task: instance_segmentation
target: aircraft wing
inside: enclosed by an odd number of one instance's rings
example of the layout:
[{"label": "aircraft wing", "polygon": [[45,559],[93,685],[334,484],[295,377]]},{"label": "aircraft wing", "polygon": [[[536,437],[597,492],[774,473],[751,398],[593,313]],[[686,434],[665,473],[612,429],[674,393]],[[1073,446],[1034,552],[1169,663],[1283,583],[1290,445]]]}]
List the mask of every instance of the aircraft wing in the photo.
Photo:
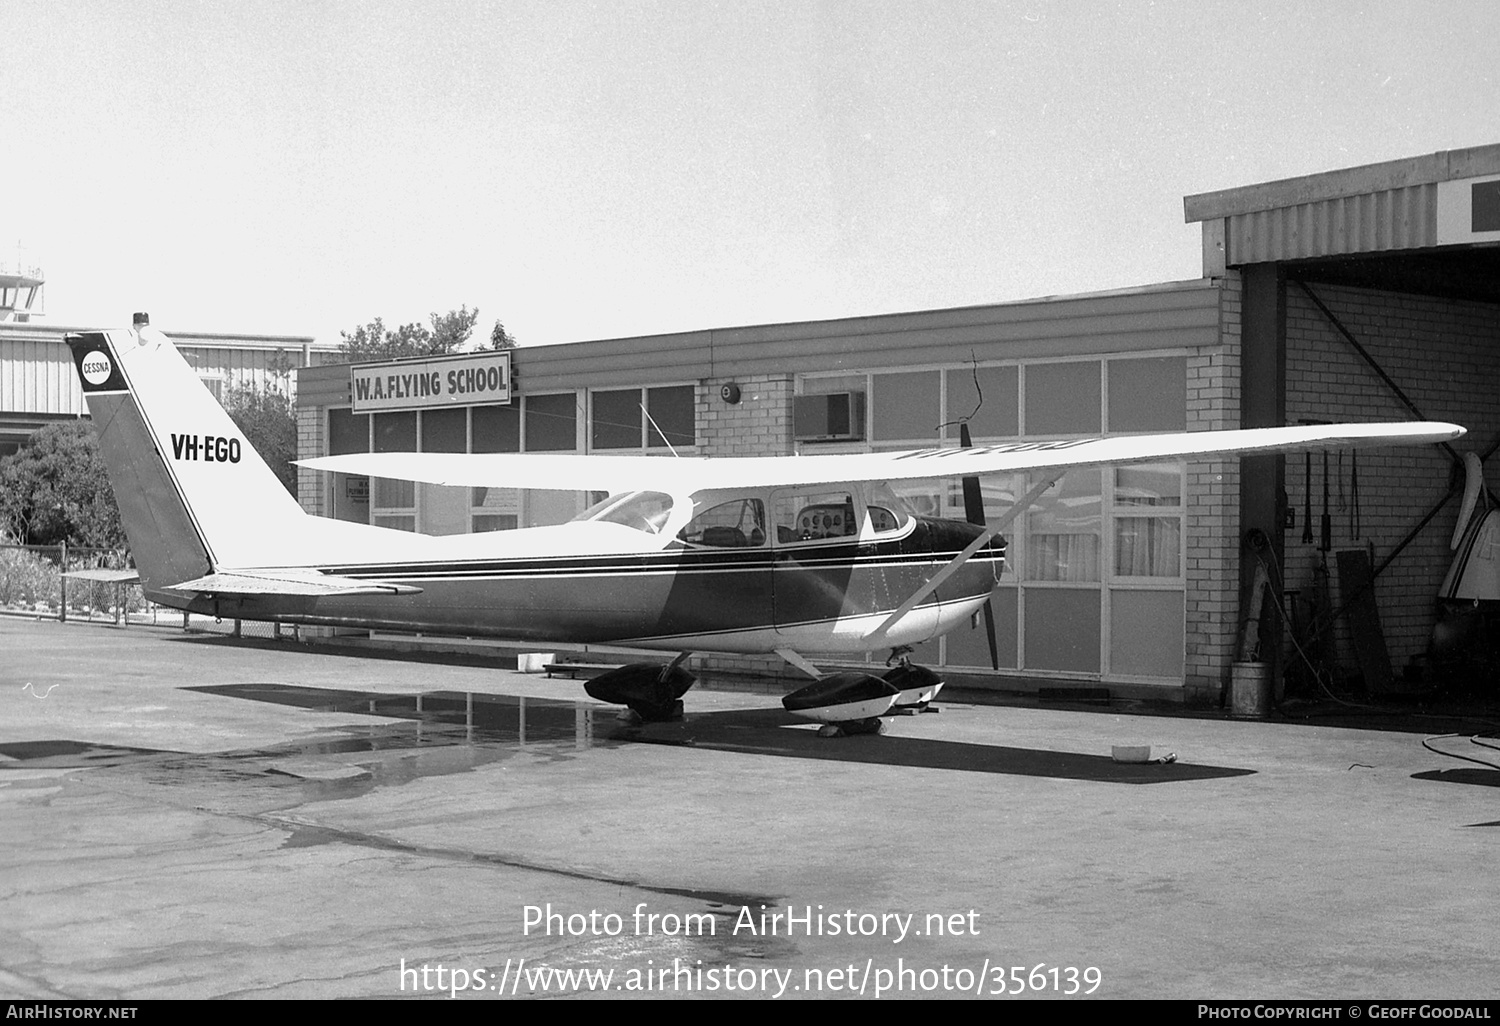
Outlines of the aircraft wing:
[{"label": "aircraft wing", "polygon": [[761,457],[648,457],[601,454],[546,454],[360,453],[299,460],[298,465],[340,473],[459,486],[621,491],[645,489],[682,493],[721,488],[771,487],[975,476],[1022,471],[1125,464],[1237,454],[1441,443],[1461,437],[1466,429],[1441,421],[1315,425],[1104,437],[885,452]]},{"label": "aircraft wing", "polygon": [[280,595],[285,596],[377,595],[414,594],[423,590],[417,587],[333,575],[294,568],[290,569],[219,572],[169,586],[163,590],[193,594],[228,596]]}]

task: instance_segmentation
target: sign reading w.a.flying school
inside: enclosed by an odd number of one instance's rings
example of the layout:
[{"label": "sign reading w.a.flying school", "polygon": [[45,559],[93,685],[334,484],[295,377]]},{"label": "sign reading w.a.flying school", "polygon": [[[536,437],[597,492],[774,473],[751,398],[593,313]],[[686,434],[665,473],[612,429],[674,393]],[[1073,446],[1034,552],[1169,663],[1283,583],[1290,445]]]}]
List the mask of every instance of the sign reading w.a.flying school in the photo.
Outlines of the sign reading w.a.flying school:
[{"label": "sign reading w.a.flying school", "polygon": [[507,352],[488,353],[350,366],[350,382],[354,413],[411,409],[445,406],[508,403],[511,398],[511,354]]}]

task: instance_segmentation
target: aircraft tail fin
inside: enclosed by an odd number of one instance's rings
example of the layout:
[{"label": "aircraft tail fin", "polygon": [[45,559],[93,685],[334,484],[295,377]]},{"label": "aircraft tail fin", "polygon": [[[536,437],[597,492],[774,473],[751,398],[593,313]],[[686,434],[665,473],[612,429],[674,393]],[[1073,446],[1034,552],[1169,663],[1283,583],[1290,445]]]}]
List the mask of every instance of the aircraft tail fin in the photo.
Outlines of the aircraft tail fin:
[{"label": "aircraft tail fin", "polygon": [[173,344],[162,332],[140,323],[135,329],[74,334],[67,337],[141,579],[148,593],[228,568],[278,565],[277,547],[296,537],[309,519]]}]

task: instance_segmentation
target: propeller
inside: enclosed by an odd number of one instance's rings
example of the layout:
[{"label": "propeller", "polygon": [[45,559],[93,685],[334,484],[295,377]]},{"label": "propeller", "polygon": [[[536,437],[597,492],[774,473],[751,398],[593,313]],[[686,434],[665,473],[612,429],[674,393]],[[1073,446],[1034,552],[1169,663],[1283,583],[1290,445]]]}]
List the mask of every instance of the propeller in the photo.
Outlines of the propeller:
[{"label": "propeller", "polygon": [[[985,514],[981,487],[979,477],[970,476],[962,478],[966,520],[971,524],[977,526],[985,526]],[[991,661],[992,669],[999,670],[998,653],[992,599],[987,597],[983,607],[985,626]],[[964,448],[971,448],[973,444],[967,421],[962,421],[960,425],[960,445]]]}]

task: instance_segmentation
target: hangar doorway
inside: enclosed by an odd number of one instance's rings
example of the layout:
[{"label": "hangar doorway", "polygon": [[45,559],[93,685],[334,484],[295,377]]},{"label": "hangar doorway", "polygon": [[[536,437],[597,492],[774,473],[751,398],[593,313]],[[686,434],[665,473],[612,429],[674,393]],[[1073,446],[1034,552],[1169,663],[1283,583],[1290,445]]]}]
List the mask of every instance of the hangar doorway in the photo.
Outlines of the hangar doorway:
[{"label": "hangar doorway", "polygon": [[[1271,646],[1281,661],[1282,687],[1330,681],[1363,695],[1418,693],[1434,686],[1427,657],[1438,617],[1437,594],[1452,561],[1465,449],[1492,458],[1500,435],[1500,146],[1488,146],[1186,198],[1188,220],[1203,222],[1205,270],[1240,291],[1241,424],[1246,427],[1317,421],[1412,419],[1448,420],[1467,426],[1469,434],[1452,448],[1382,452],[1244,459],[1240,477],[1240,527],[1265,532],[1276,593],[1286,615],[1277,617]],[[1242,584],[1252,580],[1253,559],[1243,559]],[[1309,661],[1328,671],[1326,678],[1307,670]]]}]

